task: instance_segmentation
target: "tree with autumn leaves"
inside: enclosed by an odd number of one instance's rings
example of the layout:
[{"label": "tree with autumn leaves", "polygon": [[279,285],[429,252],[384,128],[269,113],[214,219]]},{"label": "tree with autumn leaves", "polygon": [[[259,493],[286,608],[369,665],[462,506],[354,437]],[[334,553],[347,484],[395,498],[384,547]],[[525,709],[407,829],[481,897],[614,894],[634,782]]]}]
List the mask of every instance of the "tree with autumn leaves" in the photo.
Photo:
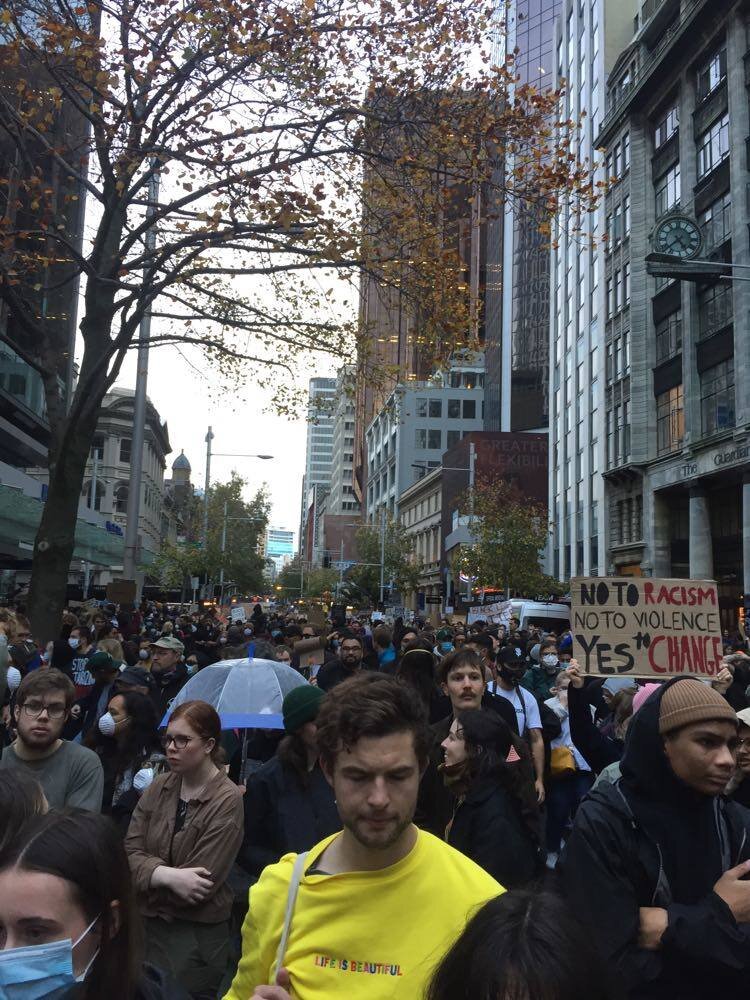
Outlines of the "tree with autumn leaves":
[{"label": "tree with autumn leaves", "polygon": [[547,505],[531,501],[513,482],[479,476],[475,485],[460,498],[457,508],[473,541],[468,545],[462,545],[453,558],[454,575],[465,574],[472,578],[474,589],[502,590],[510,596],[536,597],[563,594],[567,588],[544,573],[541,568],[541,560],[548,536]]},{"label": "tree with autumn leaves", "polygon": [[[557,119],[558,95],[516,85],[512,53],[497,67],[489,55],[495,3],[471,0],[225,0],[120,0],[115,4],[61,0],[4,0],[0,28],[0,335],[42,378],[50,427],[48,495],[35,543],[29,609],[37,636],[56,636],[71,556],[78,498],[103,396],[115,382],[147,312],[153,317],[151,346],[196,345],[204,351],[215,392],[273,375],[279,408],[287,405],[295,375],[316,359],[366,357],[367,327],[354,319],[358,276],[369,273],[413,302],[421,351],[435,364],[457,345],[474,346],[469,302],[454,248],[445,238],[443,215],[447,188],[498,182],[493,166],[508,153],[514,157],[498,195],[549,210],[561,201],[587,211],[595,196],[589,164],[576,162],[575,124]],[[70,396],[65,392],[69,316],[54,301],[80,282],[77,372]],[[335,291],[343,280],[353,286],[347,303]],[[388,377],[373,367],[367,378]]]}]

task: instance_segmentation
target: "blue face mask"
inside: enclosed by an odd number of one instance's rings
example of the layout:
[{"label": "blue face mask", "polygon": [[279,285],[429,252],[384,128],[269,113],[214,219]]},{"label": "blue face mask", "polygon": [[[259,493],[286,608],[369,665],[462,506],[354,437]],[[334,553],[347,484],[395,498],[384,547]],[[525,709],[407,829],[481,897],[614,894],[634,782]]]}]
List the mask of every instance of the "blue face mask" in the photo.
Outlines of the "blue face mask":
[{"label": "blue face mask", "polygon": [[440,642],[440,650],[446,654],[452,651],[453,647],[452,643],[448,641]]},{"label": "blue face mask", "polygon": [[73,950],[90,931],[99,918],[97,916],[74,943],[69,938],[62,941],[16,948],[0,951],[0,996],[5,1000],[39,1000],[63,996],[72,984],[83,981],[98,954],[98,949],[82,973],[77,977],[73,970]]}]

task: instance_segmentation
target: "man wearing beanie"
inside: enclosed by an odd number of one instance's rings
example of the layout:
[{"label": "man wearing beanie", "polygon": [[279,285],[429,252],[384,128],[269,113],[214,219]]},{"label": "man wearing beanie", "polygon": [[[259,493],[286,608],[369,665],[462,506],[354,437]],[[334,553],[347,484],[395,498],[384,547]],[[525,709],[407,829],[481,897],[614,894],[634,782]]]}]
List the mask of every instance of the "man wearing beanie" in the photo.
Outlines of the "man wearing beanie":
[{"label": "man wearing beanie", "polygon": [[627,1000],[713,1000],[718,997],[746,995],[750,963],[750,881],[743,880],[750,875],[750,813],[721,795],[735,768],[737,717],[726,701],[707,684],[693,678],[675,678],[650,693],[630,724],[619,780],[597,786],[579,808],[574,826],[561,860],[562,887],[573,911],[587,926]]},{"label": "man wearing beanie", "polygon": [[243,843],[238,856],[238,864],[256,881],[266,866],[275,863],[286,853],[304,851],[341,828],[333,792],[318,763],[316,718],[325,693],[316,686],[305,684],[296,687],[285,696],[282,706],[285,735],[277,749],[276,756],[252,774],[248,780],[244,800],[245,822]]}]

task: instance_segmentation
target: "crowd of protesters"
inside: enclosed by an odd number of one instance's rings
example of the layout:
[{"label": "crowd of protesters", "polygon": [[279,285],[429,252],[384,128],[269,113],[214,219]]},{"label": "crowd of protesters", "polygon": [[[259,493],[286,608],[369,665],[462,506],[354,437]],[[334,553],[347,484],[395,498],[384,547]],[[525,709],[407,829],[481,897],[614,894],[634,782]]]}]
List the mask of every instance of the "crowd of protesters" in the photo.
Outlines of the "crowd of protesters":
[{"label": "crowd of protesters", "polygon": [[[685,675],[657,685],[623,677],[586,677],[572,657],[571,635],[508,624],[371,620],[367,614],[313,624],[293,609],[254,608],[248,617],[146,604],[131,610],[105,604],[66,610],[58,637],[42,645],[22,612],[0,609],[0,998],[88,1000],[279,1000],[341,997],[408,1000],[692,1000],[743,994],[750,972],[750,658],[741,637],[727,646],[721,672],[710,684]],[[224,727],[216,707],[190,696],[189,679],[223,660],[275,661],[302,675],[281,705],[282,729],[240,733]],[[252,747],[249,774],[235,764],[239,740]]]}]

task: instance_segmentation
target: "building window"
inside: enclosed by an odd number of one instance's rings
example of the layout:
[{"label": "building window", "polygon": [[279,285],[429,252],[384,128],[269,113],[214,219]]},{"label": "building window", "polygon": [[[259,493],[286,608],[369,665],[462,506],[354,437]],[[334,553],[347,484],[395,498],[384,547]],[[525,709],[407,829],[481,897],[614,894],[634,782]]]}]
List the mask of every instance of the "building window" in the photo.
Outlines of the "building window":
[{"label": "building window", "polygon": [[104,458],[104,440],[100,438],[94,439],[91,450],[91,458],[96,460],[102,462]]},{"label": "building window", "polygon": [[656,363],[660,364],[677,355],[682,350],[682,323],[681,308],[665,317],[657,324],[655,332],[656,340]]},{"label": "building window", "polygon": [[717,283],[701,290],[698,293],[699,321],[699,338],[703,339],[710,336],[729,325],[733,320],[733,302],[732,287],[730,283],[721,283]]},{"label": "building window", "polygon": [[623,280],[622,271],[619,269],[615,271],[614,310],[615,312],[619,312],[622,307],[623,301]]},{"label": "building window", "polygon": [[129,489],[127,485],[123,484],[114,489],[114,509],[115,513],[126,514],[129,494]]},{"label": "building window", "polygon": [[476,400],[463,400],[463,419],[476,419]]},{"label": "building window", "polygon": [[702,231],[704,252],[709,252],[721,245],[731,236],[731,193],[727,191],[698,216],[698,221]]},{"label": "building window", "polygon": [[730,358],[704,371],[701,375],[701,409],[703,434],[707,436],[735,426],[734,359]]},{"label": "building window", "polygon": [[425,449],[427,446],[427,430],[421,428],[415,430],[415,448],[420,449]]},{"label": "building window", "polygon": [[428,432],[428,449],[433,450],[441,449],[442,444],[442,433],[440,429],[430,429]]},{"label": "building window", "polygon": [[442,401],[439,399],[429,399],[429,408],[428,413],[430,418],[442,418]]},{"label": "building window", "polygon": [[683,386],[681,384],[656,397],[657,417],[657,446],[658,454],[664,454],[672,451],[681,445],[684,435],[684,407]]},{"label": "building window", "polygon": [[461,415],[461,400],[457,399],[448,399],[447,414],[449,419],[459,419]]},{"label": "building window", "polygon": [[628,171],[630,167],[630,137],[629,132],[623,136],[622,143],[623,170]]},{"label": "building window", "polygon": [[131,459],[131,454],[132,440],[129,438],[121,438],[120,443],[119,461],[122,463],[130,463]]},{"label": "building window", "polygon": [[625,262],[623,270],[623,302],[624,306],[628,306],[630,302],[630,298],[631,282],[630,278],[631,270],[631,266],[629,262]]},{"label": "building window", "polygon": [[461,437],[461,432],[456,430],[448,430],[447,432],[446,449],[449,450],[453,447],[460,441]]},{"label": "building window", "polygon": [[428,402],[426,398],[416,398],[416,415],[419,417],[427,417],[427,412]]},{"label": "building window", "polygon": [[697,72],[697,97],[700,102],[711,93],[726,79],[727,71],[727,56],[725,46],[712,55],[704,65]]},{"label": "building window", "polygon": [[677,162],[662,176],[655,181],[655,195],[656,217],[660,217],[680,203],[680,166]]},{"label": "building window", "polygon": [[728,113],[725,113],[721,118],[714,122],[707,131],[697,138],[697,173],[699,181],[718,166],[729,154],[729,130]]},{"label": "building window", "polygon": [[614,283],[613,278],[609,277],[606,282],[606,315],[607,319],[611,318],[614,313]]},{"label": "building window", "polygon": [[654,147],[656,151],[667,142],[677,131],[679,127],[679,109],[676,104],[665,111],[657,121],[654,128]]}]

